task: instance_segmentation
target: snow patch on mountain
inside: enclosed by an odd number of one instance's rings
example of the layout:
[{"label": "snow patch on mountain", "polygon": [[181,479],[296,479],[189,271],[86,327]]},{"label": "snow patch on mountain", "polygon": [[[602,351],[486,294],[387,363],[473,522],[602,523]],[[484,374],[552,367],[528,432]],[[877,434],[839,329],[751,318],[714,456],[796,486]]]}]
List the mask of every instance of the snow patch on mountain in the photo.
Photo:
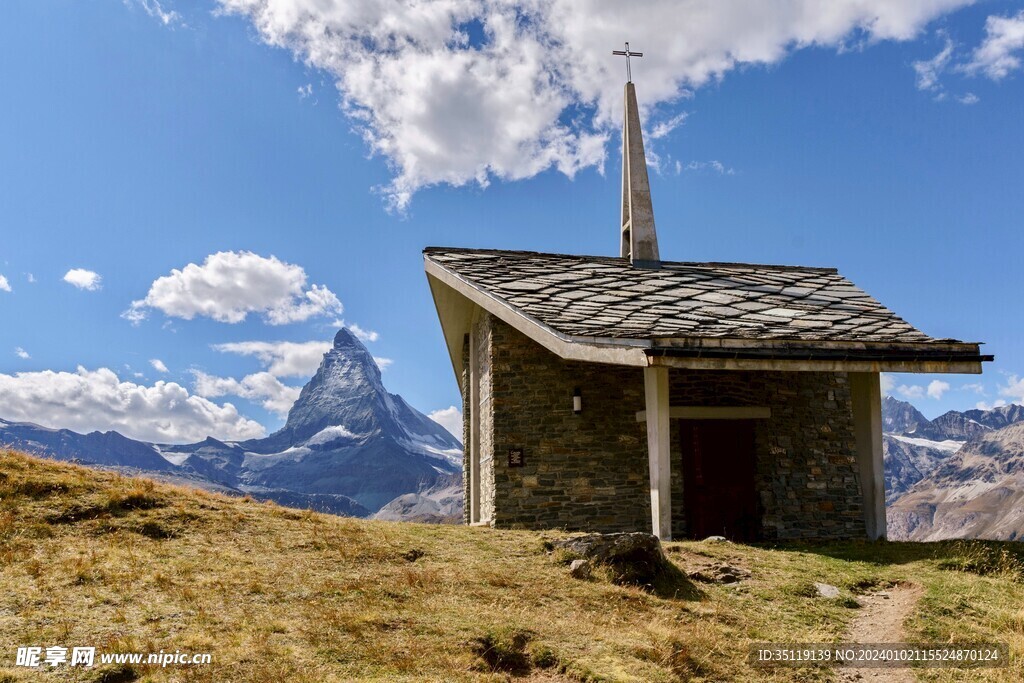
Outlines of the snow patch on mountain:
[{"label": "snow patch on mountain", "polygon": [[948,453],[954,453],[960,449],[966,441],[951,440],[953,439],[939,441],[896,434],[889,434],[888,436],[899,441],[922,447],[930,448]]},{"label": "snow patch on mountain", "polygon": [[305,441],[306,446],[320,446],[340,440],[355,440],[360,437],[341,425],[325,427]]}]

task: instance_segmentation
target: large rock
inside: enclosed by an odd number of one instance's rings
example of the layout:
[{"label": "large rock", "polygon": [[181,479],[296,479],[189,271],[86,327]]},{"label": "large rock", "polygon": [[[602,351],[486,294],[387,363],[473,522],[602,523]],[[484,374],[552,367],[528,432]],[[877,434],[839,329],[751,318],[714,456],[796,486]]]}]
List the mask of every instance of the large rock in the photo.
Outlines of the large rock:
[{"label": "large rock", "polygon": [[574,537],[553,543],[554,547],[562,549],[571,555],[588,561],[593,565],[606,567],[610,570],[612,581],[619,584],[650,584],[668,571],[671,566],[663,553],[659,539],[653,534],[638,532],[595,534]]}]

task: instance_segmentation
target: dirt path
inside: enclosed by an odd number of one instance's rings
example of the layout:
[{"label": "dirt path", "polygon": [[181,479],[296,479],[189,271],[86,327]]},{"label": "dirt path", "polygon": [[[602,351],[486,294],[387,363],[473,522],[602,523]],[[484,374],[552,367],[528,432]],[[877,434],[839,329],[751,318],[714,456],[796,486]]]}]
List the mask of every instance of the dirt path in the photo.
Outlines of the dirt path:
[{"label": "dirt path", "polygon": [[[853,643],[902,643],[907,639],[902,624],[914,608],[922,593],[920,586],[899,585],[885,591],[862,596],[858,599],[862,606],[848,633],[847,641]],[[840,668],[838,680],[844,683],[855,682],[915,683],[916,679],[911,668],[874,668],[844,669]]]}]

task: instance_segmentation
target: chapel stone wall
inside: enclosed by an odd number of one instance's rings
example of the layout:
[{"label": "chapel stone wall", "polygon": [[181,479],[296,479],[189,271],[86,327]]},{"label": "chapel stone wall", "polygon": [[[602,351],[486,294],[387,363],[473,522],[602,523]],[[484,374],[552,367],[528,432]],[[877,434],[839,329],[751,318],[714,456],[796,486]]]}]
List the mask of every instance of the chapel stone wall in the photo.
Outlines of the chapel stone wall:
[{"label": "chapel stone wall", "polygon": [[[495,524],[502,527],[559,528],[574,530],[624,531],[650,528],[650,508],[645,424],[636,422],[635,413],[644,408],[642,369],[564,361],[507,325],[491,317],[492,405],[494,426],[495,518]],[[524,466],[508,467],[508,449],[523,449]],[[583,411],[577,416],[573,411],[573,391],[581,388]]]},{"label": "chapel stone wall", "polygon": [[[565,361],[493,316],[485,315],[474,328],[481,357],[481,447],[488,477],[482,477],[482,513],[486,504],[493,525],[505,528],[555,528],[602,531],[650,530],[651,523],[645,423],[635,421],[636,412],[644,409],[643,371],[637,368]],[[762,534],[766,539],[861,538],[864,532],[849,388],[845,373],[692,371],[672,369],[669,374],[671,405],[740,406],[770,406],[773,417],[755,421],[757,485],[762,515]],[[673,532],[678,539],[685,535],[684,490],[678,420],[671,420]],[[523,449],[523,467],[508,467],[508,450]],[[573,388],[581,388],[583,408],[581,415],[572,413]]]}]

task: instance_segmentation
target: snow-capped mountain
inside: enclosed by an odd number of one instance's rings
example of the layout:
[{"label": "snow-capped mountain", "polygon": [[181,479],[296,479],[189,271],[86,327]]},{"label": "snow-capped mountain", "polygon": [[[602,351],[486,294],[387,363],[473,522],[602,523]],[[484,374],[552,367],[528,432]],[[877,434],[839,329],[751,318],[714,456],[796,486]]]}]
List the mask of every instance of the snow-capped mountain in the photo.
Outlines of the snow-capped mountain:
[{"label": "snow-capped mountain", "polygon": [[984,538],[998,540],[1024,540],[1024,421],[998,429],[990,430],[966,443],[964,447],[937,467],[926,477],[917,483],[887,510],[890,538],[904,540],[940,540],[954,538]]},{"label": "snow-capped mountain", "polygon": [[893,540],[937,540],[949,538],[985,538],[1011,540],[1024,539],[1024,458],[1024,407],[1013,404],[989,410],[950,411],[930,421],[910,404],[887,396],[883,403],[885,477],[889,536]]},{"label": "snow-capped mountain", "polygon": [[125,467],[199,482],[303,507],[312,502],[317,509],[359,515],[370,514],[397,497],[427,489],[461,470],[461,444],[445,429],[384,388],[379,369],[371,354],[349,330],[340,330],[315,375],[303,389],[281,430],[265,438],[229,444],[212,438],[191,445],[158,445],[134,441],[114,432],[80,435],[64,430],[49,430],[33,425],[0,423],[0,442],[59,459],[71,459],[107,466]]}]

